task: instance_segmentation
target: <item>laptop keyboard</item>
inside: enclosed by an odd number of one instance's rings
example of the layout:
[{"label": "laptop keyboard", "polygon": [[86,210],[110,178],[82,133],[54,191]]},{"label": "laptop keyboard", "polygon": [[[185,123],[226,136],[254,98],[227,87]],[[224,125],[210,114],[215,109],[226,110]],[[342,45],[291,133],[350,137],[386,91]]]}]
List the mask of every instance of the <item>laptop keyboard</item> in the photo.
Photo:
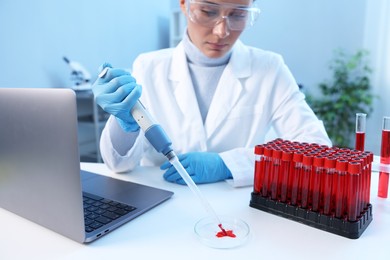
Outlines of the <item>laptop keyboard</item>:
[{"label": "laptop keyboard", "polygon": [[89,193],[83,192],[84,215],[85,221],[85,232],[91,232],[111,222],[116,219],[125,215],[135,210],[136,208],[132,206],[111,200],[106,199],[102,197],[94,195]]}]

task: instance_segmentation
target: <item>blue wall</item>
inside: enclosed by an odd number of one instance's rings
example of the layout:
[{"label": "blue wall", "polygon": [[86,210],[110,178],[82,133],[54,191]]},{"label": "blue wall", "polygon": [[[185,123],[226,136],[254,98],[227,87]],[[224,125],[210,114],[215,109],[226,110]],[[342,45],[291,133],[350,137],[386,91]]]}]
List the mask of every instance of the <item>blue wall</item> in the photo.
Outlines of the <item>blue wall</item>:
[{"label": "blue wall", "polygon": [[[98,66],[107,60],[117,67],[130,68],[133,60],[139,53],[169,47],[169,22],[171,9],[178,7],[179,0],[162,0],[146,1],[112,0],[108,1],[98,0],[0,0],[0,87],[71,87],[70,70],[62,59],[64,55],[83,64],[92,75],[96,76]],[[370,0],[256,0],[262,12],[258,21],[253,27],[243,33],[242,40],[247,44],[274,51],[282,54],[299,83],[303,84],[306,90],[314,94],[318,93],[318,84],[329,77],[328,64],[335,48],[343,48],[351,52],[363,48],[371,29],[367,26],[366,7]],[[379,140],[375,140],[371,150],[377,153]],[[376,119],[375,126],[381,120]]]},{"label": "blue wall", "polygon": [[168,47],[170,0],[153,1],[153,4],[143,1],[117,0],[108,1],[98,0],[64,0],[60,1],[46,0],[0,0],[0,87],[65,87],[71,85],[69,68],[62,59],[64,55],[83,64],[91,74],[95,75],[99,65],[105,61],[110,61],[113,65],[121,67],[130,67],[133,60],[138,53]]},{"label": "blue wall", "polygon": [[329,76],[328,69],[328,63],[333,54],[334,49],[339,48],[343,48],[349,51],[353,52],[360,48],[363,48],[366,0],[256,0],[258,5],[262,11],[259,19],[256,25],[252,28],[244,33],[242,38],[248,44],[260,47],[277,52],[283,55],[287,64],[292,71],[298,82],[315,92],[319,82]]},{"label": "blue wall", "polygon": [[[116,66],[129,68],[134,58],[142,52],[168,47],[169,43],[169,21],[171,8],[178,7],[178,0],[156,0],[151,2],[122,0],[105,1],[101,0],[64,0],[60,1],[44,0],[25,1],[21,0],[0,0],[0,68],[1,72],[0,87],[65,87],[70,85],[69,69],[61,58],[65,55],[81,63],[94,75],[99,65],[106,60]],[[366,0],[294,0],[256,0],[262,12],[259,20],[254,27],[245,32],[242,37],[245,43],[281,53],[296,77],[298,82],[315,91],[317,84],[328,76],[327,65],[334,49],[340,47],[353,51],[363,47],[365,6]]]}]

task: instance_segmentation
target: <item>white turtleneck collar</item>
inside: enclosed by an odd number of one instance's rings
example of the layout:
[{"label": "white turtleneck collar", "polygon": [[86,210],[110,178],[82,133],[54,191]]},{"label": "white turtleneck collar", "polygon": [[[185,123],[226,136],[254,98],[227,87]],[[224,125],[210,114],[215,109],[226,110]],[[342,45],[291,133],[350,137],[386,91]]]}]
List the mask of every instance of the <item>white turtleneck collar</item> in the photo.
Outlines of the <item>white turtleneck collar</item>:
[{"label": "white turtleneck collar", "polygon": [[225,65],[227,64],[230,58],[231,54],[231,50],[223,56],[218,58],[210,58],[203,54],[191,41],[188,35],[187,31],[186,31],[183,36],[183,40],[182,40],[184,48],[187,58],[188,62],[191,63],[198,65],[207,67],[211,67]]},{"label": "white turtleneck collar", "polygon": [[203,54],[190,40],[186,31],[183,37],[182,43],[187,57],[188,66],[194,89],[198,103],[200,113],[204,123],[219,81],[222,74],[226,66],[229,61],[231,54],[231,50],[223,56],[219,58],[210,58]]}]

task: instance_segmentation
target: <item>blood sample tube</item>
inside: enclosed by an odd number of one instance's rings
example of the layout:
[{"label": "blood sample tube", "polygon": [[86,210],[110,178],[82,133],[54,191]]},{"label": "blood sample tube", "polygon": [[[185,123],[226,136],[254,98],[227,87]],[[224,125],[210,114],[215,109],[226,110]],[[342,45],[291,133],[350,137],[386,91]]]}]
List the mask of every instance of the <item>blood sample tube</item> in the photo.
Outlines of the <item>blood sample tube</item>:
[{"label": "blood sample tube", "polygon": [[301,151],[295,151],[293,155],[293,162],[291,165],[292,169],[290,170],[291,176],[292,174],[291,181],[291,204],[293,205],[297,205],[300,200],[300,182],[301,178],[302,164],[303,152]]},{"label": "blood sample tube", "polygon": [[312,177],[310,183],[310,191],[309,200],[311,205],[311,209],[314,211],[318,212],[319,210],[320,204],[321,184],[321,179],[324,174],[325,174],[324,167],[324,157],[318,155],[313,158],[313,172]]},{"label": "blood sample tube", "polygon": [[[334,168],[332,168],[328,167],[325,174],[323,175],[322,184],[323,194],[322,192],[323,200],[323,213],[326,215],[331,215],[331,214],[334,209],[332,196],[333,194],[334,172]],[[328,164],[330,163],[328,159]]]},{"label": "blood sample tube", "polygon": [[310,178],[312,174],[312,170],[313,156],[312,154],[305,154],[303,155],[302,166],[302,170],[301,177],[302,175],[301,182],[301,207],[303,208],[308,208],[309,190]]},{"label": "blood sample tube", "polygon": [[[335,209],[337,193],[337,184],[338,178],[336,168],[336,163],[337,159],[336,156],[331,155],[327,155],[324,160],[324,164],[325,172],[327,176],[331,176],[331,183],[332,181],[331,187],[330,210],[329,209],[330,214],[334,215],[335,213]],[[322,198],[320,205],[322,212],[324,208],[324,203],[323,199]],[[323,192],[324,187],[323,186],[321,182],[322,195],[321,193],[322,197],[323,198],[324,197]],[[322,179],[322,182],[324,182],[324,179]]]},{"label": "blood sample tube", "polygon": [[255,148],[255,155],[254,184],[254,190],[253,190],[256,194],[260,193],[262,185],[263,185],[264,173],[264,146],[262,145],[256,145]]},{"label": "blood sample tube", "polygon": [[356,129],[355,148],[357,150],[364,151],[365,145],[365,140],[366,122],[366,114],[362,113],[356,113]]},{"label": "blood sample tube", "polygon": [[368,160],[369,160],[368,156],[362,154],[357,156],[352,160],[358,160],[361,164],[361,172],[359,180],[359,211],[361,214],[366,207],[367,209],[367,204],[365,196],[366,196],[367,185],[368,179],[367,181],[368,169]]},{"label": "blood sample tube", "polygon": [[348,180],[347,201],[347,220],[352,222],[357,220],[358,214],[358,200],[359,194],[358,185],[358,181],[361,170],[361,166],[360,162],[352,161],[348,163],[347,180]]},{"label": "blood sample tube", "polygon": [[366,190],[363,192],[365,193],[364,200],[367,207],[370,203],[370,193],[371,181],[372,163],[374,159],[374,155],[372,152],[368,151],[365,152],[365,153],[368,157],[368,164],[366,176]]},{"label": "blood sample tube", "polygon": [[286,202],[291,197],[290,192],[291,194],[291,186],[289,186],[290,180],[293,177],[290,175],[290,171],[292,162],[293,153],[291,150],[287,149],[288,150],[284,150],[283,149],[281,163],[282,161],[282,170],[280,178],[281,182],[280,183],[280,191],[281,189],[280,200],[282,202]]},{"label": "blood sample tube", "polygon": [[265,146],[264,149],[264,176],[263,183],[261,191],[262,196],[264,197],[268,197],[269,193],[270,183],[272,175],[271,176],[272,166],[272,154],[273,148],[270,146]]},{"label": "blood sample tube", "polygon": [[276,200],[280,197],[280,188],[279,184],[280,180],[279,180],[281,168],[281,164],[282,150],[278,149],[274,149],[272,154],[273,160],[273,166],[271,183],[270,188],[271,186],[271,199]]},{"label": "blood sample tube", "polygon": [[[348,161],[344,159],[338,159],[335,164],[336,166],[336,170],[335,175],[337,175],[335,199],[335,216],[338,218],[343,218],[346,212],[347,194],[348,183],[346,177],[347,179],[347,173]],[[327,161],[327,163],[333,164],[333,162],[331,162]]]},{"label": "blood sample tube", "polygon": [[[390,117],[384,117],[383,119],[382,138],[381,143],[381,147],[380,160],[381,164],[390,164]],[[379,197],[383,198],[387,198],[388,194],[389,177],[389,173],[387,172],[380,171],[379,174],[378,196]]]}]

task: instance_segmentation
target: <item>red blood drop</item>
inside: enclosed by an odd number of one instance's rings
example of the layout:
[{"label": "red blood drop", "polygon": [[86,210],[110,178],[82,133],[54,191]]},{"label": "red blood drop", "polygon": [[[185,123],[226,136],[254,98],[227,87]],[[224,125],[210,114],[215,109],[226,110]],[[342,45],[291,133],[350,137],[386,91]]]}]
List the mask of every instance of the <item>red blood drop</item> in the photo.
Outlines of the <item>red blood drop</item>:
[{"label": "red blood drop", "polygon": [[233,232],[232,230],[225,230],[225,232],[221,231],[216,234],[217,237],[219,238],[224,237],[228,237],[235,238],[236,236]]},{"label": "red blood drop", "polygon": [[222,230],[215,235],[219,238],[224,237],[230,237],[235,238],[236,236],[233,232],[232,230],[225,230],[222,225],[223,224],[219,224],[218,227]]}]

